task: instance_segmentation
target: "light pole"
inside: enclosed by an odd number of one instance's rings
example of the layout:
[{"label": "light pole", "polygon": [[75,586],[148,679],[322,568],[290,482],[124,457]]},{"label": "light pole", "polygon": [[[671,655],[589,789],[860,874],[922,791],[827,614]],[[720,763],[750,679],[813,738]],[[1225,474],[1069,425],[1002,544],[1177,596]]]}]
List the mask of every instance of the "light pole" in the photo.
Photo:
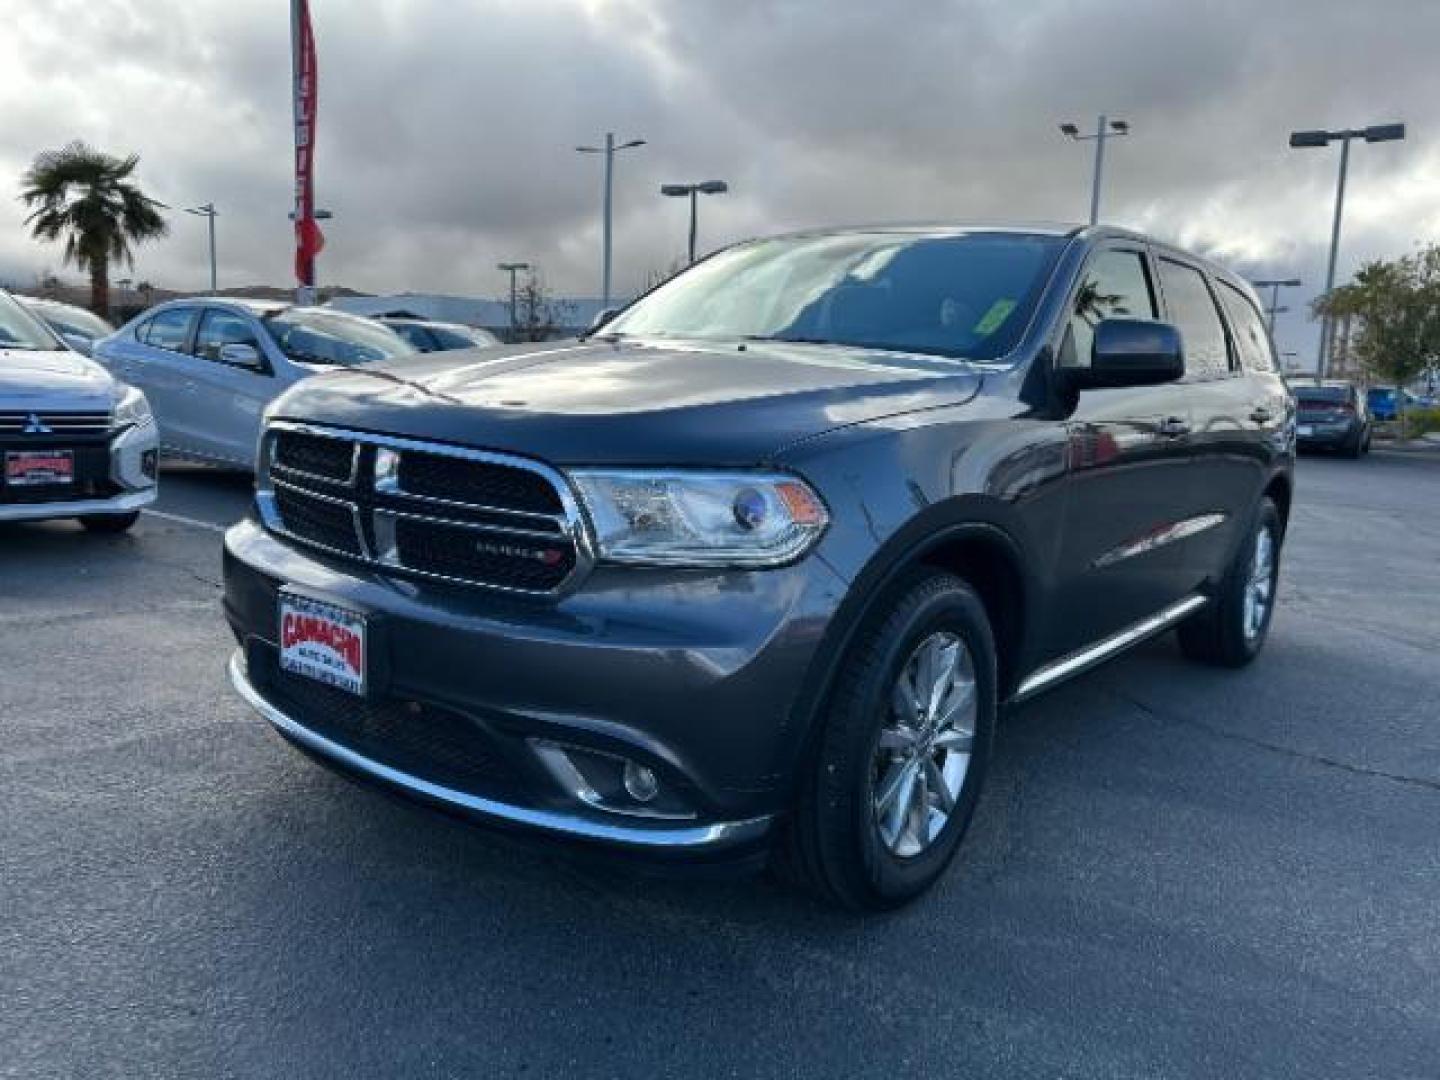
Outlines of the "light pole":
[{"label": "light pole", "polygon": [[645,139],[635,139],[616,145],[614,133],[606,132],[604,147],[579,146],[575,148],[578,153],[601,153],[605,154],[604,171],[602,238],[602,310],[610,308],[611,286],[612,221],[613,161],[616,152],[645,145]]},{"label": "light pole", "polygon": [[215,219],[218,214],[213,202],[196,207],[186,208],[185,212],[208,219],[209,252],[210,270],[210,294],[214,296],[217,292],[217,277]]},{"label": "light pole", "polygon": [[724,181],[714,180],[692,184],[664,184],[660,190],[662,195],[670,197],[688,197],[690,201],[690,212],[688,250],[688,262],[694,264],[696,257],[697,233],[697,210],[698,194],[711,195],[728,193],[728,184]]},{"label": "light pole", "polygon": [[[1400,122],[1358,129],[1293,131],[1289,137],[1290,148],[1323,148],[1333,141],[1341,142],[1341,152],[1330,248],[1324,296],[1328,297],[1334,288],[1350,144],[1353,139],[1361,138],[1368,143],[1401,140],[1405,139],[1405,125]],[[1315,375],[1317,382],[1324,378],[1330,341],[1332,320],[1327,316],[1322,322],[1320,343]]]},{"label": "light pole", "polygon": [[517,305],[517,273],[530,270],[530,264],[523,262],[498,263],[498,269],[509,274],[510,292],[510,316],[512,341],[518,340]]},{"label": "light pole", "polygon": [[1130,128],[1127,121],[1108,118],[1103,114],[1098,117],[1095,134],[1081,134],[1077,126],[1070,122],[1060,124],[1060,130],[1075,141],[1094,141],[1096,145],[1094,163],[1089,224],[1093,226],[1098,222],[1098,216],[1103,173],[1105,143],[1107,138],[1124,136],[1130,134]]},{"label": "light pole", "polygon": [[1250,283],[1257,288],[1268,288],[1272,290],[1270,304],[1266,310],[1268,321],[1268,328],[1273,338],[1275,328],[1275,316],[1279,313],[1285,313],[1289,309],[1278,305],[1280,287],[1299,287],[1304,283],[1296,277],[1288,279],[1267,279],[1255,280]]}]

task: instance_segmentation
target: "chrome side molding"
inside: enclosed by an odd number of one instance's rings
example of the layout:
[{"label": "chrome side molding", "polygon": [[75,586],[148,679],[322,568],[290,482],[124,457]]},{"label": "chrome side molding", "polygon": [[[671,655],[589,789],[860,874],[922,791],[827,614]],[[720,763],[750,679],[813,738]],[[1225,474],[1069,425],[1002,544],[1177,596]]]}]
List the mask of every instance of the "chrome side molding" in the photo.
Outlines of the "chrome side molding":
[{"label": "chrome side molding", "polygon": [[1024,679],[1010,699],[1010,703],[1019,703],[1067,679],[1090,669],[1120,652],[1168,629],[1208,603],[1207,597],[1196,594],[1175,603],[1118,633],[1041,667]]}]

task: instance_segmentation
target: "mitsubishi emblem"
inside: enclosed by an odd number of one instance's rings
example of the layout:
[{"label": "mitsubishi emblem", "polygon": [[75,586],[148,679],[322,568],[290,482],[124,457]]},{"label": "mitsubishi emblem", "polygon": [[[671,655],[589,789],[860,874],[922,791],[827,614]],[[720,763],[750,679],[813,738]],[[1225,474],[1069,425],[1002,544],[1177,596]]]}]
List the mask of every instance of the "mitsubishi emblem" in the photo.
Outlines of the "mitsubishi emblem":
[{"label": "mitsubishi emblem", "polygon": [[53,430],[42,421],[38,414],[32,412],[28,417],[27,423],[23,430],[23,434],[30,435],[46,435],[53,434]]}]

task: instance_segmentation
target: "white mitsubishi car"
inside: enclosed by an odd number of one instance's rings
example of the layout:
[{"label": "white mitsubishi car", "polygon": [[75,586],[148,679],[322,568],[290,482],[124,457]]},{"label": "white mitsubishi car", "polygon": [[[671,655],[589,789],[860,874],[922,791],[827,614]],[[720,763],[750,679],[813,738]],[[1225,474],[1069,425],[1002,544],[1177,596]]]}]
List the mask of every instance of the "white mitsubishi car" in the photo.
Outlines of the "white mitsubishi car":
[{"label": "white mitsubishi car", "polygon": [[122,532],[135,524],[141,508],[157,497],[158,434],[144,393],[113,378],[100,366],[71,349],[56,334],[4,292],[0,290],[0,522],[74,518],[93,532]]}]

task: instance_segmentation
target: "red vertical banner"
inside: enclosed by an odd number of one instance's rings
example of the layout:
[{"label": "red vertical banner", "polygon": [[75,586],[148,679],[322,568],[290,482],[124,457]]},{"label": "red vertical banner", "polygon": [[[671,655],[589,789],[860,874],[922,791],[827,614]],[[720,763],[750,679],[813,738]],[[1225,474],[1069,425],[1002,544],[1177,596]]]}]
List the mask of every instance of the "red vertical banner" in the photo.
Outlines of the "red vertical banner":
[{"label": "red vertical banner", "polygon": [[294,106],[295,188],[294,218],[296,247],[295,270],[297,281],[303,287],[313,286],[315,278],[314,265],[316,255],[323,249],[324,239],[315,221],[314,212],[313,173],[318,93],[316,53],[308,0],[292,0],[292,63]]}]

